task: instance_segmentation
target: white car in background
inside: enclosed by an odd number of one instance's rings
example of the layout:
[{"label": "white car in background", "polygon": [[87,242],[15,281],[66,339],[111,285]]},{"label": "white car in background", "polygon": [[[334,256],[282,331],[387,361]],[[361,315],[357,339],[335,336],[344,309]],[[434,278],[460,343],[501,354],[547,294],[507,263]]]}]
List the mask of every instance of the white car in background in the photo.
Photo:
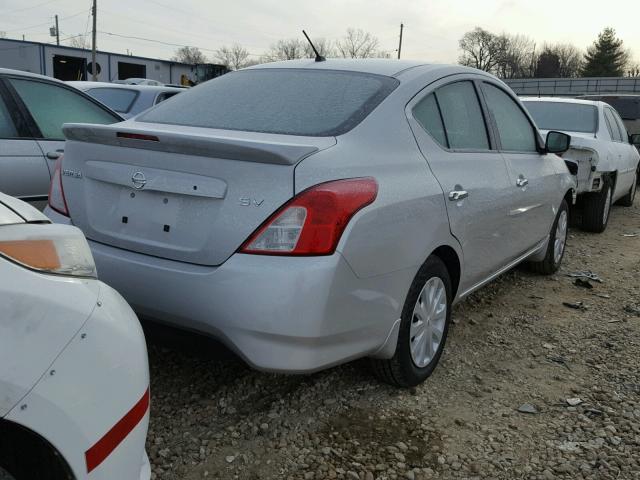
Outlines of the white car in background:
[{"label": "white car in background", "polygon": [[150,479],[150,468],[145,449],[149,412],[149,377],[145,339],[136,316],[119,294],[97,279],[93,258],[82,232],[74,227],[51,224],[38,210],[19,200],[0,193],[0,480],[71,479]]},{"label": "white car in background", "polygon": [[640,156],[635,146],[640,143],[640,135],[628,135],[623,122],[617,112],[605,102],[551,97],[522,98],[522,102],[529,111],[544,137],[548,131],[561,131],[571,135],[571,147],[562,156],[577,179],[578,206],[582,206],[582,228],[588,231],[601,232],[605,230],[608,220],[611,205],[616,202],[624,206],[632,206],[635,197],[637,172]]}]

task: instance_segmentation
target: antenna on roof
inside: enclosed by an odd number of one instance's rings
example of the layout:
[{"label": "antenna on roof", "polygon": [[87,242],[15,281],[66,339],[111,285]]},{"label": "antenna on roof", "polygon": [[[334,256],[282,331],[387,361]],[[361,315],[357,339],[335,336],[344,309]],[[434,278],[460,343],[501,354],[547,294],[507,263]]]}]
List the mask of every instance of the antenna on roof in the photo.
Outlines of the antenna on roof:
[{"label": "antenna on roof", "polygon": [[302,32],[306,38],[315,54],[315,61],[318,62],[326,61],[326,59],[324,56],[320,55],[318,51],[309,37],[305,31],[306,30],[302,30]]}]

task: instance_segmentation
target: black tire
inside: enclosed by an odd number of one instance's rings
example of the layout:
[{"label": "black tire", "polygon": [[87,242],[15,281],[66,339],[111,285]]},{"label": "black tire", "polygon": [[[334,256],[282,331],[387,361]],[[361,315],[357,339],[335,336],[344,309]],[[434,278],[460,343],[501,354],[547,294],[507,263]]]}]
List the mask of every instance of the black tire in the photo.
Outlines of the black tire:
[{"label": "black tire", "polygon": [[633,206],[634,201],[637,189],[637,184],[638,176],[636,173],[636,178],[634,178],[634,181],[628,193],[618,201],[618,204],[622,206],[629,207]]},{"label": "black tire", "polygon": [[[605,230],[609,219],[609,215],[612,202],[611,198],[613,191],[611,182],[607,177],[603,177],[603,186],[600,192],[588,193],[584,195],[583,203],[582,222],[582,229],[589,232],[600,233]],[[608,208],[607,205],[607,197],[609,197]]]},{"label": "black tire", "polygon": [[[403,307],[397,345],[394,356],[388,360],[372,359],[372,368],[375,375],[383,382],[399,387],[405,388],[415,386],[421,383],[431,375],[438,363],[445,345],[451,318],[452,289],[450,275],[443,261],[436,256],[430,256],[417,273],[410,288]],[[446,294],[446,314],[444,327],[440,344],[430,362],[425,367],[419,367],[413,362],[410,345],[410,331],[414,315],[414,310],[418,297],[429,280],[436,276],[444,283]]]},{"label": "black tire", "polygon": [[[568,205],[565,199],[563,199],[551,228],[545,257],[542,261],[536,262],[529,262],[530,269],[537,273],[545,275],[550,275],[556,272],[560,267],[566,248],[566,234],[569,224],[569,214]],[[565,211],[566,218],[565,237],[561,255],[557,260],[555,257],[555,243],[558,232],[558,224],[562,215]]]}]

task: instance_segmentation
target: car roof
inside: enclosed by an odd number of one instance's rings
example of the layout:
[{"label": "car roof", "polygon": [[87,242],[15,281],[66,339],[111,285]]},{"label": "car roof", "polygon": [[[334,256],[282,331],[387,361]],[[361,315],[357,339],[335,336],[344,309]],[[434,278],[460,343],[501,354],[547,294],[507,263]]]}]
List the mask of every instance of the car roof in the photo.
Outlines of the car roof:
[{"label": "car roof", "polygon": [[590,100],[570,98],[558,97],[520,97],[521,101],[526,102],[542,102],[565,103],[578,104],[598,106],[604,104],[605,102]]},{"label": "car roof", "polygon": [[[440,64],[431,64],[424,61],[381,59],[333,59],[317,62],[313,59],[306,59],[282,61],[260,64],[246,68],[245,70],[252,69],[287,68],[288,69],[313,69],[338,70],[365,73],[383,75],[393,77],[397,76],[404,71],[418,67],[433,67],[431,68],[444,67]],[[466,71],[466,67],[460,67],[462,70]]]},{"label": "car roof", "polygon": [[4,68],[0,68],[0,74],[13,75],[40,79],[63,83],[65,83],[55,78],[39,74],[19,70]]},{"label": "car roof", "polygon": [[79,81],[69,81],[65,83],[81,90],[86,90],[92,88],[108,88],[123,89],[141,91],[172,91],[181,92],[185,89],[174,87],[159,85],[147,85],[125,84],[120,84],[105,82]]}]

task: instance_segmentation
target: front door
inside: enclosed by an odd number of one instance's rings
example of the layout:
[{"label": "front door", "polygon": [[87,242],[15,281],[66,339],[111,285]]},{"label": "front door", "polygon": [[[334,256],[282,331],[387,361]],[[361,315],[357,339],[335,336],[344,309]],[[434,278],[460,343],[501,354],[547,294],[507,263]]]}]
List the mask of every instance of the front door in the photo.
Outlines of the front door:
[{"label": "front door", "polygon": [[564,194],[561,178],[557,170],[558,160],[554,155],[541,153],[535,128],[516,100],[499,85],[483,81],[482,86],[492,124],[495,130],[497,142],[508,167],[513,196],[513,203],[509,213],[510,220],[514,225],[514,237],[524,253],[539,244],[550,232],[559,205]]},{"label": "front door", "polygon": [[417,97],[408,105],[407,112],[409,120],[420,148],[443,191],[452,234],[457,238],[461,245],[464,257],[464,274],[461,280],[461,293],[473,287],[507,264],[518,248],[512,246],[508,218],[512,194],[511,183],[504,159],[494,146],[493,139],[489,134],[474,81],[468,80],[437,82],[433,90]]}]

